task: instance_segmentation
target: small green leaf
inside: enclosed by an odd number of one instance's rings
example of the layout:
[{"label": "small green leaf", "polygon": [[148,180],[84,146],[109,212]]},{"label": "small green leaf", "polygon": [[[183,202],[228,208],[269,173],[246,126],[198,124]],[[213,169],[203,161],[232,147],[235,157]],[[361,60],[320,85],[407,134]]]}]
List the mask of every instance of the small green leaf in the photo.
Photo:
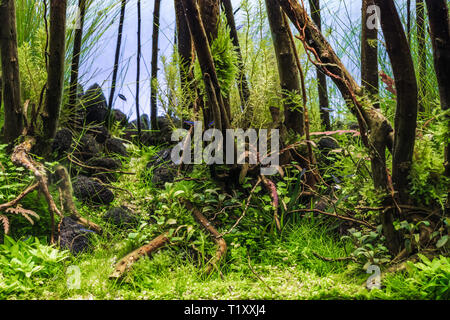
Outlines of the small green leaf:
[{"label": "small green leaf", "polygon": [[436,247],[439,248],[443,247],[448,241],[448,235],[446,235],[442,237],[441,238],[436,244]]},{"label": "small green leaf", "polygon": [[167,222],[168,225],[173,225],[177,223],[178,222],[174,219],[169,219]]},{"label": "small green leaf", "polygon": [[179,190],[175,192],[173,196],[176,197],[186,192],[183,190]]}]

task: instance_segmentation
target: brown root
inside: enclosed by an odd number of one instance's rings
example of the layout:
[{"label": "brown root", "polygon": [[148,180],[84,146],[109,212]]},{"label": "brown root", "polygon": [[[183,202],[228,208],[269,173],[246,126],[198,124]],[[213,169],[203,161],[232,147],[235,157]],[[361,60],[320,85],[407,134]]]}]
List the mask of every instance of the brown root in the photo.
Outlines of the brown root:
[{"label": "brown root", "polygon": [[120,260],[116,265],[114,270],[109,277],[111,279],[120,279],[131,267],[134,263],[144,256],[150,255],[162,247],[169,242],[169,238],[168,233],[163,233],[154,239],[149,243],[143,246],[132,252]]},{"label": "brown root", "polygon": [[[0,211],[4,211],[8,213],[20,214],[33,224],[34,223],[30,216],[34,217],[38,219],[38,215],[32,211],[22,208],[18,203],[26,196],[36,190],[42,192],[48,204],[51,218],[51,243],[55,242],[54,236],[55,230],[54,215],[56,214],[62,219],[64,216],[58,208],[52,196],[49,191],[49,183],[45,168],[42,164],[33,160],[29,155],[30,151],[36,143],[36,139],[30,136],[25,136],[23,142],[14,148],[11,158],[12,162],[17,166],[23,167],[32,172],[35,178],[36,182],[27,188],[13,200],[9,202],[0,205]],[[69,176],[66,169],[62,166],[58,166],[56,172],[59,177],[59,182],[60,198],[62,207],[67,209],[71,216],[87,227],[97,232],[101,233],[101,228],[97,225],[81,217],[76,208],[73,199],[73,194]],[[1,215],[5,231],[9,231],[9,224],[5,215]]]},{"label": "brown root", "polygon": [[208,274],[212,272],[213,268],[217,268],[217,265],[224,256],[226,255],[227,245],[225,241],[219,233],[211,223],[191,202],[186,200],[184,203],[187,208],[192,211],[194,217],[210,234],[216,243],[217,244],[217,248],[215,257],[210,261],[208,266],[205,271]]},{"label": "brown root", "polygon": [[261,179],[261,180],[269,192],[272,199],[272,204],[274,211],[274,218],[276,225],[278,231],[281,231],[281,225],[279,220],[278,213],[279,199],[276,187],[274,183],[263,175],[260,175]]},{"label": "brown root", "polygon": [[62,218],[63,216],[57,207],[54,200],[49,191],[48,186],[48,179],[43,165],[39,163],[34,161],[29,155],[32,148],[36,142],[35,138],[29,136],[25,136],[24,142],[15,147],[11,157],[12,162],[17,166],[21,166],[27,169],[33,173],[36,180],[39,186],[40,191],[43,193],[46,200],[49,206],[50,213],[51,217],[51,227],[52,231],[51,236],[51,243],[54,243],[54,233],[55,229],[54,222],[54,215],[55,213]]}]

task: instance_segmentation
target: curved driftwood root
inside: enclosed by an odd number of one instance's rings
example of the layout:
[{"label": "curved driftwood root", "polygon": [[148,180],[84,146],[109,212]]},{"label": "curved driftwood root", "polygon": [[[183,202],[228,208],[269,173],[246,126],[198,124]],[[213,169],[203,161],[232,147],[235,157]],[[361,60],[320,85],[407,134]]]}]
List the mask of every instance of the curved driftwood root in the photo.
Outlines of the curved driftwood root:
[{"label": "curved driftwood root", "polygon": [[265,175],[260,175],[261,180],[266,188],[270,194],[270,196],[272,199],[272,206],[274,210],[274,219],[278,231],[281,231],[281,224],[279,219],[278,214],[279,199],[277,191],[276,186],[272,181],[264,176]]},{"label": "curved driftwood root", "polygon": [[134,263],[142,257],[148,255],[150,255],[162,247],[170,241],[168,234],[169,233],[165,233],[160,235],[154,239],[149,243],[143,246],[132,252],[120,260],[116,265],[114,270],[109,278],[112,279],[118,279],[122,277],[131,267]]},{"label": "curved driftwood root", "polygon": [[57,207],[55,202],[52,196],[49,191],[48,186],[48,180],[47,176],[45,172],[45,167],[41,164],[33,160],[29,155],[32,148],[36,143],[36,139],[29,136],[25,136],[24,142],[15,147],[11,157],[12,162],[17,166],[21,166],[25,168],[33,173],[40,190],[43,194],[49,206],[50,213],[51,219],[51,227],[52,231],[51,238],[51,243],[54,243],[54,215],[55,213],[62,218],[63,216]]},{"label": "curved driftwood root", "polygon": [[187,208],[192,211],[194,217],[210,234],[216,243],[217,244],[217,248],[215,257],[210,261],[208,266],[205,270],[206,273],[211,273],[214,268],[217,268],[217,265],[226,254],[227,246],[226,242],[215,228],[207,218],[189,201],[185,201],[184,203]]},{"label": "curved driftwood root", "polygon": [[[84,218],[79,214],[73,200],[73,193],[69,175],[64,167],[60,165],[57,168],[55,173],[58,179],[58,185],[60,193],[61,207],[61,211],[57,206],[52,196],[49,191],[49,180],[44,165],[33,160],[29,154],[36,142],[35,138],[26,135],[23,142],[14,148],[11,158],[12,162],[17,166],[23,167],[32,172],[35,178],[35,183],[27,188],[15,199],[7,203],[0,204],[0,211],[14,210],[11,208],[19,205],[18,204],[25,196],[34,191],[38,190],[43,193],[48,204],[50,213],[52,234],[51,235],[51,242],[54,243],[54,234],[55,230],[54,215],[55,213],[62,219],[64,216],[62,211],[68,211],[73,218],[88,228],[101,234],[102,230],[99,226]],[[24,217],[30,220],[26,215],[30,211],[25,209],[20,209],[18,206],[15,210],[16,213],[25,213]]]}]

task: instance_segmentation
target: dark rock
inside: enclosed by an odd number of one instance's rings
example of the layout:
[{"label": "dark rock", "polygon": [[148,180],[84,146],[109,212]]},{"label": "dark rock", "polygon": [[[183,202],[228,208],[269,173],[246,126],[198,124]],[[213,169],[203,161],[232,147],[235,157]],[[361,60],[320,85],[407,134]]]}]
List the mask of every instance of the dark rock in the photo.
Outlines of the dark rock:
[{"label": "dark rock", "polygon": [[105,221],[111,223],[116,226],[120,228],[124,228],[136,226],[138,220],[136,216],[131,210],[124,206],[119,207],[113,208],[106,212],[103,218]]},{"label": "dark rock", "polygon": [[154,169],[152,179],[152,183],[158,186],[164,185],[164,183],[168,182],[172,182],[176,176],[177,172],[177,167],[174,163],[169,165],[163,165],[160,167]]},{"label": "dark rock", "polygon": [[113,109],[113,111],[112,112],[114,121],[118,122],[120,125],[121,126],[127,126],[128,124],[128,117],[121,111],[117,109]]},{"label": "dark rock", "polygon": [[171,120],[166,117],[158,117],[157,120],[157,126],[158,124],[157,132],[153,132],[152,135],[153,140],[153,144],[158,145],[156,144],[172,143],[171,138],[174,127],[175,125],[175,128],[182,128],[182,124],[180,120],[176,119]]},{"label": "dark rock", "polygon": [[113,182],[117,181],[118,175],[117,173],[106,170],[104,169],[114,170],[118,170],[123,166],[120,160],[109,158],[91,158],[86,164],[91,167],[95,167],[96,169],[89,168],[88,171],[89,175],[99,178],[102,182],[106,183]]},{"label": "dark rock", "polygon": [[96,122],[97,123],[101,123],[105,121],[107,116],[108,109],[107,108],[107,102],[102,90],[100,86],[96,83],[90,87],[83,96],[82,103],[85,108],[86,114],[85,112],[86,121],[88,124]]},{"label": "dark rock", "polygon": [[103,126],[100,127],[97,127],[89,130],[89,134],[90,132],[95,138],[96,142],[103,145],[110,136],[110,134],[107,128]]},{"label": "dark rock", "polygon": [[167,148],[162,150],[149,161],[147,165],[147,169],[152,169],[153,167],[152,182],[156,185],[162,185],[166,182],[172,182],[175,177],[177,173],[178,166],[173,163],[171,159],[171,152],[172,148]]},{"label": "dark rock", "polygon": [[127,152],[126,148],[121,140],[115,138],[111,138],[107,140],[105,144],[106,150],[109,153],[117,154],[124,157],[128,156],[128,152]]},{"label": "dark rock", "polygon": [[342,120],[338,120],[333,123],[333,128],[336,130],[344,130],[348,128],[348,127]]},{"label": "dark rock", "polygon": [[104,205],[111,203],[114,199],[114,194],[108,189],[100,183],[85,176],[79,175],[77,179],[73,184],[74,195],[80,200],[84,202],[89,203]]},{"label": "dark rock", "polygon": [[340,147],[336,139],[332,138],[333,137],[325,136],[327,137],[322,137],[317,144],[319,149],[322,151],[328,152],[332,150],[340,148]]},{"label": "dark rock", "polygon": [[94,157],[98,156],[101,150],[101,148],[99,144],[92,135],[88,134],[85,134],[80,140],[80,141],[76,149],[76,153],[80,160],[86,161]]},{"label": "dark rock", "polygon": [[65,152],[68,152],[71,148],[72,143],[73,139],[72,133],[69,129],[65,128],[63,128],[57,132],[54,140],[52,146],[52,151],[61,154]]},{"label": "dark rock", "polygon": [[[172,144],[171,137],[174,128],[181,128],[182,124],[180,120],[176,119],[170,119],[165,116],[157,117],[157,129],[151,129],[151,132],[145,130],[150,130],[150,123],[146,114],[141,117],[141,128],[143,131],[141,134],[141,143],[145,145],[153,145]],[[126,131],[125,138],[128,140],[134,140],[132,138],[137,136],[137,121],[135,120],[128,125],[128,130]]]},{"label": "dark rock", "polygon": [[92,158],[86,163],[90,166],[103,168],[111,170],[117,170],[121,168],[122,164],[120,160],[109,158]]},{"label": "dark rock", "polygon": [[88,235],[94,232],[85,228],[84,226],[78,223],[70,217],[63,217],[60,227],[60,245],[62,249],[68,249],[72,254],[76,255],[81,253],[85,251],[89,248],[89,240]]}]

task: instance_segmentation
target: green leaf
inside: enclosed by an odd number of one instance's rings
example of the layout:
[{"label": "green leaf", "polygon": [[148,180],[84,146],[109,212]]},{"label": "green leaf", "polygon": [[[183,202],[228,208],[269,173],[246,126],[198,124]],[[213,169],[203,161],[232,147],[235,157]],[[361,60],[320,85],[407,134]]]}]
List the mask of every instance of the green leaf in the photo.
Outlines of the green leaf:
[{"label": "green leaf", "polygon": [[173,197],[176,197],[186,192],[183,190],[179,190],[174,193]]},{"label": "green leaf", "polygon": [[439,248],[443,247],[448,241],[448,235],[446,235],[442,237],[441,238],[436,244],[436,247]]},{"label": "green leaf", "polygon": [[167,222],[168,225],[173,225],[177,223],[178,222],[174,219],[169,219]]}]

